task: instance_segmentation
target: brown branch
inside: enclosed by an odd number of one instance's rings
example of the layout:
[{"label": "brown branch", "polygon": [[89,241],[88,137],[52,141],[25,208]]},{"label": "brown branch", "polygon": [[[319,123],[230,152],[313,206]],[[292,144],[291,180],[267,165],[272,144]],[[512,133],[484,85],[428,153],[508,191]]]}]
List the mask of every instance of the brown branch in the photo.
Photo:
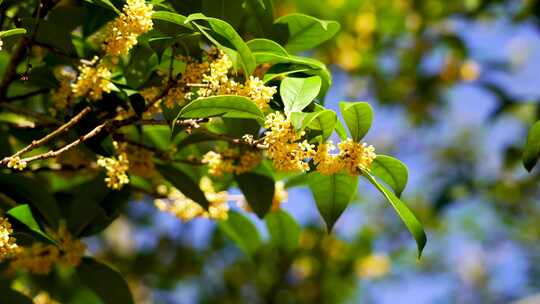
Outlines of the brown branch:
[{"label": "brown branch", "polygon": [[72,118],[66,123],[61,126],[49,134],[38,140],[34,140],[28,145],[11,156],[7,157],[0,161],[0,164],[6,164],[12,158],[21,156],[21,155],[45,144],[60,134],[68,130],[82,119],[86,115],[91,112],[91,108],[88,106]]},{"label": "brown branch", "polygon": [[99,125],[92,130],[86,134],[80,137],[76,140],[67,145],[66,145],[59,149],[50,151],[27,158],[21,159],[21,162],[25,162],[28,163],[37,160],[41,160],[56,157],[80,144],[93,137],[99,134],[103,129],[107,128],[110,123],[110,120]]}]

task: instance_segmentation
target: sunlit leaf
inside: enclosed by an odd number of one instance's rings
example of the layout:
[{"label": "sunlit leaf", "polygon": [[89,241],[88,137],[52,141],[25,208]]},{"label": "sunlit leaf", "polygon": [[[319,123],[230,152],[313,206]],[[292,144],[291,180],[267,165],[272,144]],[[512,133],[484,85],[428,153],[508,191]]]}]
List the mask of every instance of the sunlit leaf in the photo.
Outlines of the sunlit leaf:
[{"label": "sunlit leaf", "polygon": [[405,164],[404,164],[399,160],[390,156],[382,155],[377,155],[372,165],[371,169],[371,173],[383,181],[394,190],[395,194],[399,197],[405,188],[408,180],[408,170]]},{"label": "sunlit leaf", "polygon": [[292,112],[300,112],[312,102],[318,96],[321,86],[321,77],[316,76],[305,78],[296,78],[290,77],[286,78],[281,82],[280,89],[280,94],[285,107],[285,112],[287,115]]},{"label": "sunlit leaf", "polygon": [[370,128],[373,120],[373,111],[371,107],[368,103],[364,102],[340,102],[339,104],[342,115],[348,127],[351,134],[352,139],[357,142],[361,141]]},{"label": "sunlit leaf", "polygon": [[340,27],[339,23],[335,21],[321,20],[310,16],[294,13],[279,18],[275,20],[275,24],[280,25],[285,25],[289,32],[289,36],[285,48],[290,52],[295,53],[311,49],[316,46],[330,39],[339,31]]}]

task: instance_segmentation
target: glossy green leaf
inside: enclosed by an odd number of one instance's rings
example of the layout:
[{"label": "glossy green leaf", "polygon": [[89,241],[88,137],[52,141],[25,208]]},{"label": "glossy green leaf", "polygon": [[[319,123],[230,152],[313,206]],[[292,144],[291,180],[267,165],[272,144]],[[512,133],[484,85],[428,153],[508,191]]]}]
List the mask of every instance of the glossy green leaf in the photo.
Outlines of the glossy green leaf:
[{"label": "glossy green leaf", "polygon": [[265,52],[274,54],[282,56],[289,56],[289,55],[285,49],[280,45],[276,42],[272,40],[261,38],[257,38],[249,41],[247,43],[248,46],[253,53],[258,52]]},{"label": "glossy green leaf", "polygon": [[228,214],[228,219],[219,221],[218,225],[221,231],[229,238],[245,253],[249,256],[252,256],[257,251],[261,244],[260,234],[254,224],[247,218],[238,212],[234,211],[230,211]]},{"label": "glossy green leaf", "polygon": [[278,210],[270,213],[266,216],[265,221],[272,243],[277,247],[283,250],[288,251],[293,251],[298,248],[301,230],[300,226],[297,222],[290,214],[283,210]]},{"label": "glossy green leaf", "polygon": [[295,112],[291,113],[291,120],[295,126],[301,131],[307,128],[314,130],[319,130],[322,132],[323,140],[325,140],[329,138],[334,130],[338,121],[336,113],[334,111],[326,109],[326,110],[308,113],[300,112]]},{"label": "glossy green leaf", "polygon": [[254,102],[247,98],[242,96],[228,96],[223,95],[221,96],[212,96],[210,97],[197,99],[191,102],[182,109],[178,115],[178,118],[204,118],[217,116],[221,116],[231,118],[246,118],[255,119],[262,124],[264,120],[264,115]]},{"label": "glossy green leaf", "polygon": [[370,129],[373,119],[373,112],[372,108],[368,103],[364,102],[340,102],[339,104],[342,115],[346,123],[351,134],[352,139],[357,142],[360,142]]},{"label": "glossy green leaf", "polygon": [[120,10],[115,7],[110,0],[84,0],[87,2],[103,7],[114,11],[118,14],[122,13],[120,11]]},{"label": "glossy green leaf", "polygon": [[23,28],[16,28],[12,29],[4,31],[0,31],[0,38],[6,38],[11,36],[22,35],[23,35],[27,33],[27,30]]},{"label": "glossy green leaf", "polygon": [[292,112],[300,112],[312,102],[317,96],[321,88],[321,77],[316,76],[305,78],[294,78],[292,77],[286,78],[281,82],[280,89],[280,94],[285,107],[285,112],[288,116]]},{"label": "glossy green leaf", "polygon": [[187,23],[186,24],[187,17],[180,14],[166,11],[155,11],[152,15],[152,19],[164,21],[176,24],[180,26],[185,27],[189,29],[194,30],[193,26],[191,24]]},{"label": "glossy green leaf", "polygon": [[44,233],[35,219],[29,206],[25,204],[13,208],[8,211],[7,214],[14,218],[26,226],[32,231],[52,242],[55,243],[48,235]]},{"label": "glossy green leaf", "polygon": [[281,25],[285,25],[289,32],[289,36],[285,48],[290,52],[295,53],[308,50],[330,39],[339,31],[340,27],[339,23],[335,21],[322,20],[306,15],[295,13],[278,18],[274,24]]},{"label": "glossy green leaf", "polygon": [[204,193],[200,188],[198,184],[187,174],[178,168],[170,164],[156,164],[156,167],[162,176],[185,195],[197,203],[201,205],[204,209],[208,209],[210,204],[207,199]]},{"label": "glossy green leaf", "polygon": [[265,175],[248,172],[235,176],[235,179],[246,200],[250,207],[261,220],[271,208],[274,195],[275,182],[273,178]]},{"label": "glossy green leaf", "polygon": [[363,176],[381,192],[386,199],[393,207],[399,216],[406,226],[409,231],[413,236],[416,241],[418,250],[418,258],[420,258],[423,250],[425,246],[427,239],[424,231],[422,225],[406,204],[401,201],[393,192],[389,190],[383,185],[378,182],[372,175],[367,172],[363,172]]},{"label": "glossy green leaf", "polygon": [[[185,22],[191,22],[199,20],[204,20],[208,22],[213,31],[227,40],[239,54],[239,60],[241,64],[246,76],[251,75],[256,67],[256,63],[254,58],[248,46],[241,37],[234,29],[231,25],[224,21],[216,18],[207,17],[202,14],[197,13],[189,16]],[[208,35],[203,29],[202,34]],[[214,43],[218,40],[214,37]],[[222,46],[220,42],[218,46]],[[196,27],[200,30],[202,28]]]},{"label": "glossy green leaf", "polygon": [[383,181],[394,190],[395,194],[399,197],[405,188],[408,180],[408,170],[406,165],[399,160],[390,156],[382,155],[377,155],[371,166],[371,173]]},{"label": "glossy green leaf", "polygon": [[312,192],[319,211],[325,222],[329,231],[331,231],[335,223],[350,203],[356,193],[358,182],[358,176],[351,176],[344,172],[340,172],[332,175],[323,175],[317,172],[309,173],[309,186]]},{"label": "glossy green leaf", "polygon": [[18,174],[0,174],[0,192],[10,197],[19,203],[24,204],[29,204],[42,215],[51,227],[56,228],[61,214],[59,207],[54,197],[49,193],[44,185],[35,179]]},{"label": "glossy green leaf", "polygon": [[103,302],[105,304],[116,304],[120,303],[125,304],[132,304],[134,303],[132,294],[127,283],[124,279],[121,274],[106,265],[89,258],[83,258],[82,262],[77,268],[77,274],[83,285],[87,287],[97,294]]},{"label": "glossy green leaf", "polygon": [[538,121],[530,128],[528,134],[526,143],[523,154],[523,163],[525,168],[530,171],[534,168],[537,163],[540,156],[540,121]]}]

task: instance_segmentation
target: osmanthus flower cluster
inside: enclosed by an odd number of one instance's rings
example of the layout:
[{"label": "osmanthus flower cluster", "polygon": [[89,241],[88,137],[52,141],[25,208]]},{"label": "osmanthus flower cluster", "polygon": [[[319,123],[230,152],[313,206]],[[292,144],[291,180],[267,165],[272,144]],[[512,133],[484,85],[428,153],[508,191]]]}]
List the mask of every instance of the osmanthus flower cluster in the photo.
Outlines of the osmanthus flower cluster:
[{"label": "osmanthus flower cluster", "polygon": [[[84,19],[65,38],[77,45],[72,66],[55,46],[45,49],[44,66],[47,77],[56,75],[58,83],[17,100],[34,119],[35,132],[9,134],[7,143],[13,154],[0,159],[0,186],[3,201],[15,206],[7,212],[36,239],[30,245],[16,242],[8,220],[0,220],[0,255],[12,273],[48,274],[59,264],[73,266],[78,273],[107,267],[90,258],[82,258],[86,248],[79,238],[103,231],[132,199],[149,196],[158,210],[169,213],[184,221],[202,218],[218,221],[223,232],[237,242],[258,230],[247,227],[252,222],[233,207],[234,202],[242,209],[277,225],[294,225],[294,220],[280,206],[288,199],[287,188],[302,185],[310,187],[321,215],[330,229],[355,195],[359,177],[367,178],[396,208],[422,249],[425,240],[422,228],[413,214],[399,198],[407,180],[407,169],[400,161],[389,156],[375,154],[375,148],[362,142],[372,122],[373,114],[369,104],[362,102],[344,102],[340,104],[341,121],[337,113],[324,107],[325,95],[332,83],[331,75],[324,64],[316,59],[294,55],[308,50],[329,39],[337,30],[338,25],[334,22],[296,14],[285,16],[267,26],[286,29],[293,38],[280,45],[270,32],[260,31],[239,33],[226,21],[201,14],[182,16],[166,1],[155,7],[142,0],[128,0],[120,10],[107,1],[93,1],[117,14],[103,16],[101,23],[86,25]],[[7,78],[0,82],[0,103],[8,96],[1,84],[14,82],[16,70],[4,72]],[[71,10],[84,5],[87,12],[94,3],[68,1]],[[21,41],[21,53],[32,45],[30,36]],[[246,6],[241,13],[252,19],[252,6]],[[339,136],[336,152],[330,137]],[[25,101],[35,97],[43,98],[43,103]],[[247,42],[243,37],[257,37]],[[9,64],[16,68],[21,61]],[[66,220],[69,226],[59,225]]]},{"label": "osmanthus flower cluster", "polygon": [[31,273],[41,275],[49,274],[57,264],[74,267],[79,265],[86,250],[86,245],[78,239],[74,239],[68,230],[65,224],[61,224],[57,231],[49,231],[49,235],[57,244],[48,244],[37,242],[28,247],[21,247],[16,254],[11,256],[9,260],[8,274],[13,274],[21,270]]}]

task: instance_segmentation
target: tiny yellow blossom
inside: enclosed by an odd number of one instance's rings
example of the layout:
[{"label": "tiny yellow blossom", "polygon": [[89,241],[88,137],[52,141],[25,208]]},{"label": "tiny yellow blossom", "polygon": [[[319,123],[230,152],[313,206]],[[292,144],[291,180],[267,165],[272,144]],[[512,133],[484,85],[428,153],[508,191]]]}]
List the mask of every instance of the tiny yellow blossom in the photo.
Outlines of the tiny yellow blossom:
[{"label": "tiny yellow blossom", "polygon": [[340,151],[339,157],[343,163],[343,165],[347,172],[351,175],[358,175],[360,169],[369,171],[372,163],[376,156],[374,147],[365,143],[359,143],[355,142],[351,139],[347,139],[347,140],[338,144]]},{"label": "tiny yellow blossom", "polygon": [[0,261],[10,257],[17,253],[19,248],[16,243],[16,239],[12,236],[13,230],[11,225],[7,218],[0,217]]},{"label": "tiny yellow blossom", "polygon": [[268,110],[270,101],[272,100],[274,94],[276,94],[277,90],[276,86],[269,87],[264,85],[264,82],[257,77],[251,76],[250,77],[242,88],[239,95],[248,97],[249,98],[256,103],[259,108],[264,111]]},{"label": "tiny yellow blossom", "polygon": [[465,81],[470,82],[477,80],[480,75],[481,69],[480,65],[475,61],[471,60],[467,60],[461,65],[460,70],[460,74],[461,78]]},{"label": "tiny yellow blossom", "polygon": [[156,173],[153,159],[154,153],[147,149],[142,148],[126,143],[116,143],[116,153],[120,154],[125,153],[127,157],[129,168],[129,172],[141,176],[146,177],[150,177]]},{"label": "tiny yellow blossom", "polygon": [[[227,191],[215,192],[211,180],[207,177],[203,177],[200,182],[200,187],[210,204],[207,212],[197,203],[187,197],[177,189],[175,188],[170,189],[165,199],[158,199],[154,200],[155,205],[159,210],[173,214],[181,220],[186,222],[198,217],[222,220],[223,219],[227,219],[228,215],[229,207],[227,203]],[[162,191],[165,189],[159,189]]]},{"label": "tiny yellow blossom", "polygon": [[92,100],[96,101],[101,99],[104,92],[109,93],[114,89],[114,85],[110,80],[112,74],[107,64],[98,61],[98,57],[94,57],[93,61],[87,62],[83,62],[78,68],[79,74],[75,82],[71,86],[72,92],[75,97],[82,97],[87,96]]},{"label": "tiny yellow blossom", "polygon": [[68,230],[66,225],[62,223],[59,228],[58,232],[50,232],[49,234],[58,241],[62,254],[60,257],[59,262],[65,265],[75,267],[79,265],[86,250],[86,246],[83,242],[78,239],[74,239]]},{"label": "tiny yellow blossom", "polygon": [[129,183],[129,178],[126,173],[129,168],[129,162],[126,153],[122,152],[116,157],[110,157],[106,158],[101,156],[98,157],[97,165],[106,169],[107,176],[105,179],[107,186],[112,189],[117,190],[121,189],[124,185]]},{"label": "tiny yellow blossom", "polygon": [[68,107],[72,90],[71,84],[76,79],[75,75],[64,68],[62,68],[58,71],[60,83],[59,87],[51,91],[51,100],[55,111],[63,111]]},{"label": "tiny yellow blossom", "polygon": [[60,251],[55,245],[48,245],[41,243],[33,243],[31,247],[22,247],[22,249],[10,262],[9,267],[9,271],[14,272],[21,269],[34,274],[40,274],[42,275],[50,273],[53,267],[58,261],[60,257]]},{"label": "tiny yellow blossom", "polygon": [[265,127],[269,130],[265,131],[264,144],[268,147],[266,151],[268,158],[272,160],[276,170],[281,171],[309,171],[308,159],[314,155],[313,145],[311,145],[305,141],[299,142],[300,138],[303,134],[297,134],[290,121],[285,118],[280,112],[268,114],[265,121]]},{"label": "tiny yellow blossom", "polygon": [[8,168],[11,168],[17,170],[21,170],[21,171],[26,168],[28,162],[21,160],[19,156],[16,156],[14,157],[9,158],[7,165]]},{"label": "tiny yellow blossom", "polygon": [[240,174],[251,170],[261,163],[262,157],[261,153],[257,151],[240,151],[228,148],[218,153],[211,151],[207,152],[202,158],[202,162],[208,165],[209,171],[208,171],[211,176],[221,176],[224,174],[231,173]]},{"label": "tiny yellow blossom", "polygon": [[322,143],[318,145],[316,153],[313,158],[315,164],[318,172],[324,175],[331,175],[336,173],[340,171],[344,167],[344,163],[340,160],[339,155],[330,153],[335,149],[335,147],[332,141],[327,141],[326,143]]},{"label": "tiny yellow blossom", "polygon": [[109,23],[107,27],[106,36],[103,47],[106,53],[114,57],[122,56],[128,54],[132,47],[136,45],[137,43],[138,36],[147,32],[152,29],[153,25],[152,19],[153,7],[151,4],[146,4],[144,0],[128,0],[126,4],[124,5],[122,13],[113,21]]},{"label": "tiny yellow blossom", "polygon": [[391,267],[391,263],[389,259],[386,255],[380,254],[372,254],[368,256],[358,259],[355,264],[355,271],[358,276],[362,278],[374,279],[379,278],[385,276],[389,272]]}]

